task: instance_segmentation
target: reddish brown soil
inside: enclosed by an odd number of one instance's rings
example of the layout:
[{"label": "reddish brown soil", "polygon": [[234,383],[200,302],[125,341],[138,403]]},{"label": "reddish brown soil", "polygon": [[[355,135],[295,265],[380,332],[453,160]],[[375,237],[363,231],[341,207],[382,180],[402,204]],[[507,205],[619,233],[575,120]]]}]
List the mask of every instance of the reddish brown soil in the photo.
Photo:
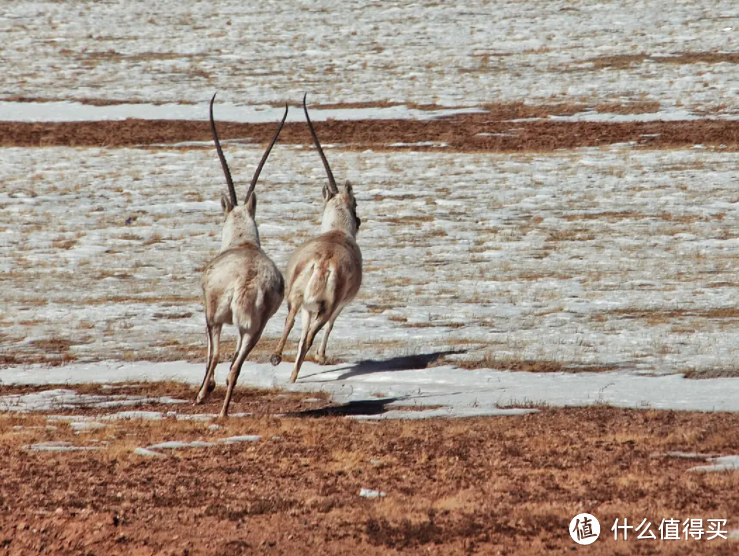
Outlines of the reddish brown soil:
[{"label": "reddish brown soil", "polygon": [[[739,454],[739,415],[622,410],[599,407],[561,410],[547,409],[526,416],[482,419],[364,423],[341,417],[268,417],[231,419],[214,432],[207,423],[166,421],[117,423],[103,432],[76,436],[59,423],[56,431],[45,431],[43,417],[0,415],[0,479],[0,550],[7,554],[298,554],[308,551],[318,554],[563,554],[577,550],[589,554],[736,554],[737,541],[688,541],[614,540],[610,529],[616,518],[637,525],[648,517],[658,538],[661,519],[726,518],[729,532],[739,526],[739,473],[688,473],[699,461],[665,456],[670,451]],[[135,456],[132,448],[166,440],[211,440],[237,434],[261,434],[261,442],[178,450],[164,459]],[[578,549],[566,531],[571,517],[585,511],[601,519],[601,538],[587,549]],[[25,452],[22,445],[45,440],[68,440],[86,446],[94,435],[112,440],[107,448],[94,452]],[[386,491],[385,498],[368,499],[358,496],[361,487]],[[219,389],[206,407],[215,412],[223,395]],[[267,392],[265,403],[275,410],[274,392]]]},{"label": "reddish brown soil", "polygon": [[[652,148],[673,148],[700,144],[710,146],[724,145],[731,149],[739,149],[739,122],[707,120],[677,122],[611,123],[537,121],[515,122],[505,120],[522,117],[540,117],[554,111],[515,105],[491,108],[491,113],[462,115],[430,121],[393,120],[337,121],[316,123],[322,143],[341,143],[347,148],[384,150],[394,143],[441,142],[449,144],[444,150],[468,152],[529,151],[545,151],[591,146],[600,146],[632,141]],[[122,121],[47,123],[0,122],[0,146],[120,146],[166,144],[190,141],[211,141],[209,123],[202,121],[136,120],[131,119]],[[221,122],[218,129],[222,139],[249,138],[259,143],[268,141],[274,132],[274,124],[241,124]],[[284,143],[305,144],[311,141],[306,125],[301,123],[285,124],[279,140]]]}]

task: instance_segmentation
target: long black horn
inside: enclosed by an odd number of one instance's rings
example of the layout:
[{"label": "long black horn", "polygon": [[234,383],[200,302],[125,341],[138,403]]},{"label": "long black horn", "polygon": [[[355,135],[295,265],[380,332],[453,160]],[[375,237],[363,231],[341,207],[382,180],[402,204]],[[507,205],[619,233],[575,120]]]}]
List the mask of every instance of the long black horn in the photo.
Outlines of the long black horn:
[{"label": "long black horn", "polygon": [[322,148],[309,116],[306,104],[307,93],[305,93],[303,101],[303,106],[308,125],[318,151],[321,158],[328,177],[330,190],[335,194],[339,192],[332,172],[329,164],[325,156]]},{"label": "long black horn", "polygon": [[286,104],[285,112],[281,122],[272,140],[264,154],[255,172],[245,198],[247,201],[254,190],[261,171],[267,159],[270,152],[278,137],[288,115],[288,105]]},{"label": "long black horn", "polygon": [[228,187],[230,199],[233,206],[237,206],[237,198],[233,182],[229,168],[221,147],[215,125],[213,114],[213,104],[217,93],[215,93],[210,102],[210,119],[211,129],[213,137],[222,168],[224,172]]}]

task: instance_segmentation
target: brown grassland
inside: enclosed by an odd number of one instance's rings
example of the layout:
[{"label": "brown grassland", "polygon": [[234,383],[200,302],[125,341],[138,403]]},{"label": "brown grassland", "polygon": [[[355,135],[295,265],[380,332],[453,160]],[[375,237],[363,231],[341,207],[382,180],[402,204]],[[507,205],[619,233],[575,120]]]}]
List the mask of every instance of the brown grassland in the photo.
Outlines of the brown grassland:
[{"label": "brown grassland", "polygon": [[[610,529],[617,518],[634,526],[647,518],[655,535],[662,519],[727,519],[727,532],[739,530],[739,473],[691,471],[706,459],[681,457],[677,454],[739,455],[739,415],[620,409],[606,406],[560,409],[544,407],[527,415],[494,418],[366,421],[351,418],[357,407],[333,405],[324,395],[238,389],[231,411],[252,414],[214,425],[213,420],[104,421],[111,409],[82,408],[53,410],[53,415],[79,415],[100,419],[101,427],[81,432],[46,414],[0,413],[0,554],[161,555],[298,554],[310,549],[317,554],[473,554],[532,555],[580,552],[596,555],[664,554],[668,555],[737,554],[737,539],[659,541],[615,538]],[[739,127],[728,121],[606,123],[550,121],[546,117],[583,111],[580,105],[532,107],[519,104],[485,106],[490,112],[428,121],[327,121],[320,126],[324,143],[339,143],[352,136],[348,149],[399,149],[390,143],[445,142],[449,151],[542,151],[629,142],[655,149],[700,145],[739,147]],[[204,141],[211,148],[207,122],[129,121],[62,123],[0,122],[1,146],[115,146]],[[0,334],[0,365],[65,364],[78,358],[69,337],[54,337],[29,344],[24,352],[1,347],[19,339]],[[692,329],[695,319],[733,321],[738,316],[735,308],[663,311],[636,307],[605,314],[623,319],[640,319],[655,327],[671,321]],[[487,356],[453,361],[461,367],[491,366],[517,372],[607,371],[613,368]],[[204,360],[204,347],[159,340],[146,349],[119,354],[120,359]],[[588,548],[578,548],[567,533],[570,520],[581,511],[595,514],[602,526],[601,538]],[[175,382],[127,386],[111,393],[192,399],[195,388]],[[222,123],[221,138],[248,137],[259,143],[273,132],[273,125]],[[182,413],[217,413],[224,394],[220,388],[205,406],[145,404],[138,409]],[[140,456],[133,450],[169,440],[213,442],[209,447],[162,450],[163,457]],[[173,297],[174,310],[153,316],[166,322],[190,317],[198,298]],[[582,225],[595,218],[616,222],[643,219],[642,213],[617,211],[569,217]],[[646,113],[660,108],[648,103],[590,106],[599,112]],[[95,450],[60,452],[34,451],[30,445],[60,440]],[[310,141],[303,124],[287,124],[279,140],[296,144]],[[547,242],[592,240],[591,230],[572,228]],[[128,294],[88,302],[147,303],[149,298]],[[591,61],[596,65],[638,64],[644,57]],[[222,443],[221,439],[243,434],[262,436],[258,442]],[[2,386],[2,395],[21,394],[49,388]],[[422,226],[424,217],[387,216],[406,226]],[[98,385],[73,386],[80,394],[112,394]],[[265,362],[273,345],[263,341],[251,359]],[[383,399],[369,400],[362,411],[384,412]],[[393,307],[394,299],[387,297],[369,310],[379,313]],[[381,490],[386,496],[373,499],[358,496],[362,488]],[[54,247],[69,250],[77,239],[63,236]],[[168,238],[130,238],[158,244]],[[660,213],[655,218],[672,221],[673,216]],[[544,118],[536,121],[510,122],[522,118]]]},{"label": "brown grassland", "polygon": [[[601,407],[559,409],[545,408],[527,415],[497,418],[363,421],[346,417],[352,407],[332,405],[322,396],[239,389],[231,411],[253,413],[250,417],[228,419],[214,429],[212,421],[159,420],[99,421],[105,426],[78,434],[64,421],[37,414],[0,414],[0,543],[3,554],[134,554],[138,555],[251,554],[294,554],[313,549],[317,554],[563,554],[578,550],[592,554],[736,554],[737,540],[636,540],[636,534],[615,541],[610,529],[616,519],[636,526],[646,517],[658,539],[661,519],[728,519],[726,531],[737,529],[739,477],[735,472],[690,472],[702,460],[678,457],[676,453],[739,454],[739,416],[733,414],[672,412]],[[582,511],[594,514],[602,524],[601,537],[587,549],[578,547],[566,532],[571,518]],[[214,442],[210,447],[164,450],[163,458],[135,455],[134,449],[169,440]],[[128,394],[172,395],[189,400],[195,389],[176,382],[126,388]],[[223,394],[220,388],[204,407],[148,405],[143,410],[216,413]],[[28,450],[30,444],[65,440],[76,446],[100,448],[92,451],[46,452]],[[219,439],[245,434],[262,436],[258,442],[222,443]],[[386,496],[370,500],[358,495],[362,488],[381,490]],[[112,410],[90,408],[71,412],[99,418]],[[106,393],[97,385],[74,387],[81,393]],[[8,393],[39,391],[42,387],[10,387]]]},{"label": "brown grassland", "polygon": [[[571,115],[586,109],[620,114],[652,112],[658,110],[658,105],[638,102],[627,104],[614,103],[592,106],[568,104],[535,106],[518,103],[485,105],[485,113],[462,114],[428,121],[408,120],[372,120],[350,121],[329,120],[321,123],[321,140],[326,144],[337,143],[346,149],[398,150],[412,148],[416,150],[438,150],[437,146],[389,147],[396,143],[445,143],[444,152],[522,152],[600,146],[629,142],[652,148],[673,148],[688,147],[698,144],[739,148],[739,130],[733,121],[709,119],[690,121],[615,122],[552,121],[547,117]],[[126,119],[121,121],[77,122],[0,122],[0,146],[19,146],[32,147],[57,145],[111,147],[158,145],[171,143],[203,141],[210,150],[210,130],[207,121],[149,120]],[[248,137],[256,143],[268,141],[273,131],[273,124],[259,124],[220,122],[219,131],[222,140]],[[310,144],[310,137],[304,123],[287,123],[280,135],[280,142],[288,144]]]}]

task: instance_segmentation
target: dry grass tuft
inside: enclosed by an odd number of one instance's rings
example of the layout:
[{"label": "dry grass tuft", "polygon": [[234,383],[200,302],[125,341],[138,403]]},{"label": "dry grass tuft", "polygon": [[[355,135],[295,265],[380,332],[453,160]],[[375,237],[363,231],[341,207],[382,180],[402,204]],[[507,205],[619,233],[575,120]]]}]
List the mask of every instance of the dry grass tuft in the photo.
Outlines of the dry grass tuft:
[{"label": "dry grass tuft", "polygon": [[546,360],[528,360],[509,358],[498,358],[493,354],[487,353],[480,358],[470,359],[456,359],[445,362],[462,368],[471,370],[485,368],[518,372],[550,373],[561,372],[575,373],[580,372],[607,372],[619,369],[614,365],[587,365],[567,364],[562,362]]},{"label": "dry grass tuft", "polygon": [[595,110],[600,113],[627,114],[634,114],[655,113],[659,111],[660,107],[660,103],[656,101],[636,101],[638,102],[620,103],[609,103],[598,105]]},{"label": "dry grass tuft", "polygon": [[[583,62],[592,64],[592,69],[602,69],[606,68],[615,69],[628,69],[632,67],[643,63],[647,61],[660,64],[672,64],[677,65],[701,63],[708,64],[730,63],[739,64],[739,53],[703,52],[683,52],[672,55],[651,55],[643,53],[631,54],[602,56],[588,59]],[[578,67],[577,70],[586,70],[591,68]]]},{"label": "dry grass tuft", "polygon": [[52,246],[56,249],[61,249],[68,250],[75,246],[79,241],[75,238],[68,239],[64,238],[60,238],[52,241]]},{"label": "dry grass tuft", "polygon": [[34,340],[30,343],[47,353],[61,353],[68,350],[75,343],[68,339],[54,337],[45,339]]},{"label": "dry grass tuft", "polygon": [[604,312],[625,319],[638,319],[643,320],[649,325],[653,326],[667,324],[679,319],[722,320],[731,320],[739,318],[739,308],[733,307],[721,307],[709,309],[684,309],[680,308],[668,309],[643,309],[633,308],[617,309]]}]

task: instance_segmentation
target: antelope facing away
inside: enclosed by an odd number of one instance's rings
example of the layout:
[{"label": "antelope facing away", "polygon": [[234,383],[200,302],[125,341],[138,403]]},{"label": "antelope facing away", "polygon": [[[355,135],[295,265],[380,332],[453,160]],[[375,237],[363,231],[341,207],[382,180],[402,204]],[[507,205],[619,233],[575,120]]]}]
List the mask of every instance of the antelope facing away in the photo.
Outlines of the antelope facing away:
[{"label": "antelope facing away", "polygon": [[281,274],[275,265],[262,250],[255,218],[257,201],[254,189],[261,171],[286,119],[288,111],[287,106],[281,123],[254,174],[243,206],[237,206],[237,199],[231,175],[217,135],[213,114],[214,95],[210,103],[210,119],[212,134],[228,187],[229,195],[223,194],[221,200],[225,221],[223,228],[220,254],[207,265],[201,280],[204,296],[207,339],[207,361],[205,375],[195,403],[202,403],[215,387],[214,371],[219,359],[219,343],[223,324],[235,324],[239,335],[236,349],[227,380],[227,391],[220,417],[225,417],[243,362],[257,343],[268,321],[278,309],[284,297],[284,282]]},{"label": "antelope facing away", "polygon": [[301,309],[302,328],[298,351],[290,381],[295,382],[306,354],[312,345],[316,334],[327,324],[316,360],[324,364],[327,341],[335,320],[343,309],[355,296],[360,288],[362,277],[362,255],[355,239],[361,222],[356,213],[356,202],[351,185],[347,183],[338,188],[309,116],[304,95],[303,104],[304,112],[315,144],[327,174],[328,184],[323,187],[324,208],[320,235],[303,244],[291,257],[287,270],[287,284],[288,314],[283,335],[271,359],[273,366],[280,363],[283,349],[293,325],[297,312]]}]

